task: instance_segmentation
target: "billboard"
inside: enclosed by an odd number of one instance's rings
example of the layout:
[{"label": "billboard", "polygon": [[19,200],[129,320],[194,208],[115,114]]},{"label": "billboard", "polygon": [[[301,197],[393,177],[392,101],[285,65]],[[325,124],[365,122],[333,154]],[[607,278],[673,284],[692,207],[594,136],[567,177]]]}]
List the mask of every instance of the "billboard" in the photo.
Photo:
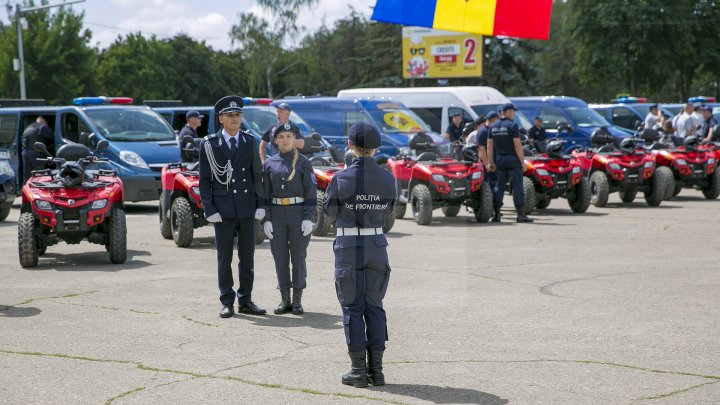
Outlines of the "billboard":
[{"label": "billboard", "polygon": [[468,77],[482,77],[483,40],[481,35],[437,30],[420,27],[404,27],[402,31],[403,77],[407,79],[426,78],[432,79]]}]

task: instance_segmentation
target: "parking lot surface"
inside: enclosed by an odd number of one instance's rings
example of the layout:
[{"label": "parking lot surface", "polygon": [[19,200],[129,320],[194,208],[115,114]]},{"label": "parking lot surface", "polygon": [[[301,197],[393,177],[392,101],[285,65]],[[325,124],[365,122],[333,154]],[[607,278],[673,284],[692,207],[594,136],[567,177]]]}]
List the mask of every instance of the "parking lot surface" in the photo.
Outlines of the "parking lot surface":
[{"label": "parking lot surface", "polygon": [[313,237],[308,252],[308,287],[304,296],[305,316],[271,314],[279,299],[268,241],[257,247],[253,300],[271,315],[220,319],[213,233],[210,227],[197,229],[192,247],[181,249],[159,235],[156,204],[127,204],[128,262],[112,266],[102,245],[53,245],[32,270],[19,267],[17,251],[17,207],[0,226],[0,400],[6,404],[42,403],[67,404],[202,403],[426,403],[493,404],[522,403],[720,403],[720,201],[706,201],[700,192],[685,190],[674,200],[649,209],[640,196],[634,204],[622,204],[615,193],[606,209],[591,208],[585,215],[572,214],[564,200],[557,200],[536,216],[535,224],[514,224],[515,211],[505,210],[502,224],[477,224],[466,211],[455,218],[444,218],[438,209],[430,226],[418,226],[408,217],[397,221],[389,237],[392,275],[385,303],[390,338],[385,357],[386,386],[358,389],[342,385],[339,377],[349,369],[340,311],[334,290],[332,237]]}]

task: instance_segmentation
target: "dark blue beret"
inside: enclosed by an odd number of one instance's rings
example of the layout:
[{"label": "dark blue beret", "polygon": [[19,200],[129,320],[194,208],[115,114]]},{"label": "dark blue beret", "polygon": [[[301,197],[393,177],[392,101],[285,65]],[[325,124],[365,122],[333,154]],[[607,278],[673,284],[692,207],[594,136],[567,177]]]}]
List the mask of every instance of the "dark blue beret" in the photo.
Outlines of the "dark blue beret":
[{"label": "dark blue beret", "polygon": [[348,139],[352,144],[365,149],[374,149],[380,147],[381,143],[381,136],[375,127],[367,123],[357,123],[350,127],[348,134]]},{"label": "dark blue beret", "polygon": [[284,132],[291,132],[297,139],[300,132],[299,127],[296,125],[290,122],[283,124],[278,124],[274,127],[273,132],[273,138],[275,138],[279,133]]}]

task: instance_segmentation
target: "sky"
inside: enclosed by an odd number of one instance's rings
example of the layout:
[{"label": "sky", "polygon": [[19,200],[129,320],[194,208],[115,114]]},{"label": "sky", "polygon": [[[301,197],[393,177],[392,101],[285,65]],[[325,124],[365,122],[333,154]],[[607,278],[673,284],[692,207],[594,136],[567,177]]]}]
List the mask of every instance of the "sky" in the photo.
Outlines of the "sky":
[{"label": "sky", "polygon": [[[230,28],[239,20],[238,12],[252,12],[264,16],[264,11],[257,6],[256,0],[207,0],[203,1],[181,0],[86,0],[85,2],[72,5],[72,9],[85,11],[84,25],[93,32],[91,45],[104,48],[111,44],[118,36],[138,31],[148,35],[154,34],[160,38],[170,38],[182,31],[198,41],[204,41],[217,50],[230,50],[232,46],[229,37]],[[324,25],[332,28],[335,21],[350,14],[350,6],[369,19],[375,0],[320,0],[318,6],[301,12],[297,25],[306,27],[307,32],[313,32]],[[7,14],[0,13],[3,23],[8,21]],[[50,4],[60,3],[64,0],[49,0]],[[19,0],[11,0],[11,4],[15,4]]]}]

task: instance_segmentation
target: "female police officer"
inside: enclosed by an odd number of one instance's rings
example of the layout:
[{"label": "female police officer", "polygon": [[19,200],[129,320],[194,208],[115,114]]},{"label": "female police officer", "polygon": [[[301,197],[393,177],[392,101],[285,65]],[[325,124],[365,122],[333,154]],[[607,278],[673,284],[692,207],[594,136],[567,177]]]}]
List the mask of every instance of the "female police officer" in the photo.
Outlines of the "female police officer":
[{"label": "female police officer", "polygon": [[[352,365],[351,371],[342,377],[342,384],[364,387],[369,383],[383,386],[382,359],[387,337],[386,317],[382,302],[388,285],[390,270],[386,248],[388,244],[382,229],[387,217],[392,214],[396,195],[393,176],[377,165],[373,158],[375,151],[381,144],[380,134],[373,126],[360,122],[349,129],[348,146],[358,158],[346,169],[336,173],[328,187],[323,205],[326,213],[336,225],[337,237],[334,244],[336,291],[343,312],[345,336]],[[368,360],[366,364],[366,349]]]},{"label": "female police officer", "polygon": [[[275,314],[282,314],[292,311],[296,316],[304,312],[301,302],[302,293],[306,285],[306,253],[312,230],[311,218],[316,208],[316,182],[311,163],[307,157],[299,153],[293,145],[300,128],[289,122],[275,127],[272,136],[280,152],[271,156],[265,161],[263,169],[263,183],[265,198],[267,220],[264,225],[265,232],[270,240],[271,248],[275,263],[279,289],[281,293],[281,302],[275,310]],[[290,287],[293,288],[292,304],[290,300]],[[292,260],[292,279],[289,266]]]}]

